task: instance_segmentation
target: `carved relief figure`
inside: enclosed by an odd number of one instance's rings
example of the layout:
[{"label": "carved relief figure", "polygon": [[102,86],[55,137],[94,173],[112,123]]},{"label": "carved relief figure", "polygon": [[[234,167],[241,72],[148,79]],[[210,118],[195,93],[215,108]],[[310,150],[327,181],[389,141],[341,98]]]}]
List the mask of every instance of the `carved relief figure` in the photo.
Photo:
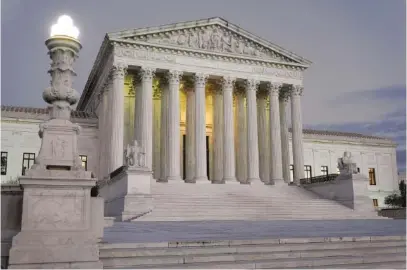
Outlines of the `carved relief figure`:
[{"label": "carved relief figure", "polygon": [[63,139],[61,137],[57,136],[57,138],[52,140],[51,142],[52,156],[55,157],[59,158],[63,158],[65,154],[65,149],[67,142]]},{"label": "carved relief figure", "polygon": [[352,157],[351,153],[346,151],[345,153],[344,151],[343,157],[338,159],[338,169],[340,170],[340,174],[354,174],[358,173],[357,170],[356,163],[353,163]]},{"label": "carved relief figure", "polygon": [[142,148],[139,146],[137,141],[135,140],[133,145],[127,145],[127,147],[124,152],[125,162],[126,160],[126,165],[129,167],[145,167],[145,154],[146,153],[142,152]]}]

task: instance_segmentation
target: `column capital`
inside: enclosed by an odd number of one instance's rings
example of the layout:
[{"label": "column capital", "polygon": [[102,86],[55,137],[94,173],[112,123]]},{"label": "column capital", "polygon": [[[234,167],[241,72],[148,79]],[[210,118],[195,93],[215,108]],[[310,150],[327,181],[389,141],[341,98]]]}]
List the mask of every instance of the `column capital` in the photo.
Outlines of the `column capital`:
[{"label": "column capital", "polygon": [[207,75],[209,74],[201,73],[196,73],[194,76],[194,80],[196,88],[197,87],[205,87],[205,85],[209,76]]},{"label": "column capital", "polygon": [[166,78],[170,84],[176,83],[180,83],[180,80],[181,82],[183,72],[178,70],[169,70],[166,74]]},{"label": "column capital", "polygon": [[249,78],[250,79],[246,79],[245,82],[246,90],[249,91],[257,91],[259,84],[260,86],[260,81],[255,79]]},{"label": "column capital", "polygon": [[269,82],[266,84],[266,88],[271,96],[278,96],[281,88],[282,88],[283,84],[279,82]]},{"label": "column capital", "polygon": [[189,77],[184,77],[182,81],[184,90],[187,92],[188,91],[194,91],[194,79],[188,76]]},{"label": "column capital", "polygon": [[287,103],[289,99],[290,95],[290,91],[286,89],[281,89],[279,93],[279,99],[281,102],[285,102]]},{"label": "column capital", "polygon": [[240,82],[239,83],[235,83],[235,92],[236,96],[240,96],[245,97],[246,93],[245,89],[245,85]]},{"label": "column capital", "polygon": [[304,87],[301,85],[291,85],[290,90],[291,97],[292,96],[302,96],[303,91]]},{"label": "column capital", "polygon": [[156,70],[156,68],[148,67],[142,67],[139,72],[138,74],[140,79],[143,80],[152,80],[154,78]]},{"label": "column capital", "polygon": [[222,87],[223,91],[228,90],[232,91],[233,89],[233,87],[236,81],[236,78],[231,76],[224,76],[221,80]]},{"label": "column capital", "polygon": [[124,78],[127,74],[127,70],[128,66],[126,63],[122,62],[116,62],[118,63],[114,63],[110,71],[110,76],[113,78]]}]

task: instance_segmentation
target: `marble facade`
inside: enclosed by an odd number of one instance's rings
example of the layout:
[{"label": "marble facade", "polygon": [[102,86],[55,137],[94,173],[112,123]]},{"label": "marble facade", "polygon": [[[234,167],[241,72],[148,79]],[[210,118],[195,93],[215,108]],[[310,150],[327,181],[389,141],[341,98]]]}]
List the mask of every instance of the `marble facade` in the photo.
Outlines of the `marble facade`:
[{"label": "marble facade", "polygon": [[[310,166],[313,176],[321,175],[321,166],[326,166],[329,173],[336,173],[336,160],[346,151],[351,151],[362,173],[368,174],[369,168],[376,168],[378,190],[389,192],[397,189],[397,176],[395,144],[388,139],[341,134],[306,131],[302,129],[301,98],[304,92],[303,83],[303,73],[310,66],[311,62],[260,38],[220,18],[111,33],[104,40],[77,107],[78,113],[83,112],[87,116],[74,118],[85,130],[79,139],[80,154],[87,156],[87,166],[101,179],[109,178],[109,174],[124,164],[123,153],[127,145],[136,139],[144,149],[147,167],[153,171],[155,179],[160,182],[173,181],[197,182],[210,180],[214,183],[238,183],[247,184],[261,181],[268,185],[278,182],[296,182],[305,177],[304,165]],[[38,114],[15,112],[2,113],[3,131],[2,150],[16,157],[16,166],[2,177],[2,182],[21,173],[21,154],[25,152],[37,153],[40,144],[35,136],[30,144],[25,138],[23,143],[14,133],[19,132],[26,136],[37,131]],[[290,165],[301,170],[290,169]],[[292,111],[288,120],[288,110]],[[291,131],[288,122],[292,123]]]}]

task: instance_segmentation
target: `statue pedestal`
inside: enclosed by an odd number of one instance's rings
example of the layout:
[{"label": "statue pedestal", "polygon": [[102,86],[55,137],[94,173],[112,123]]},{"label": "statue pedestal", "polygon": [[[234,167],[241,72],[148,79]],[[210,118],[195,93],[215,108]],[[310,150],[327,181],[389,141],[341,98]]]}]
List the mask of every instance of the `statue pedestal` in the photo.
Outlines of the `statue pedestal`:
[{"label": "statue pedestal", "polygon": [[102,233],[100,228],[104,223],[92,221],[92,211],[101,211],[100,205],[91,202],[92,199],[99,199],[90,197],[90,190],[97,180],[90,178],[76,178],[68,171],[48,171],[46,176],[40,177],[26,176],[19,179],[24,190],[21,232],[13,238],[12,247],[10,251],[9,268],[19,269],[24,268],[102,268],[102,264],[99,259],[99,252],[98,243]]},{"label": "statue pedestal", "polygon": [[105,216],[114,217],[118,220],[123,221],[131,220],[150,212],[153,206],[152,201],[151,189],[152,173],[148,168],[132,167],[123,166],[110,174],[112,178],[99,186],[100,194],[105,200]]}]

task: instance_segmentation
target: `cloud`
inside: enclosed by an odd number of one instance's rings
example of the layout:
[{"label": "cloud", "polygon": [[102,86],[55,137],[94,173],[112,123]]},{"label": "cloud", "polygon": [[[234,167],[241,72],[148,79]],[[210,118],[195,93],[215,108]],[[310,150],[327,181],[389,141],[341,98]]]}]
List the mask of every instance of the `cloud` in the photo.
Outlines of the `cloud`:
[{"label": "cloud", "polygon": [[[377,136],[391,138],[397,145],[396,151],[398,171],[406,171],[406,118],[405,95],[405,90],[403,91],[399,88],[385,88],[387,89],[378,90],[364,91],[364,96],[370,100],[378,99],[379,104],[387,104],[393,111],[388,113],[380,112],[380,117],[375,120],[370,118],[368,116],[363,120],[347,122],[348,118],[340,118],[342,119],[341,123],[320,124],[314,125],[305,125],[306,128],[333,130],[339,130],[349,132],[353,132]],[[347,94],[347,98],[343,98],[340,102],[344,102],[352,96],[357,97],[362,95],[362,93]],[[387,95],[383,95],[383,91],[387,93]],[[376,108],[384,108],[380,106]]]}]

